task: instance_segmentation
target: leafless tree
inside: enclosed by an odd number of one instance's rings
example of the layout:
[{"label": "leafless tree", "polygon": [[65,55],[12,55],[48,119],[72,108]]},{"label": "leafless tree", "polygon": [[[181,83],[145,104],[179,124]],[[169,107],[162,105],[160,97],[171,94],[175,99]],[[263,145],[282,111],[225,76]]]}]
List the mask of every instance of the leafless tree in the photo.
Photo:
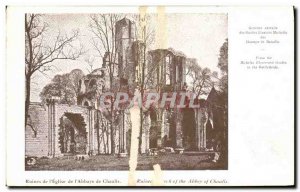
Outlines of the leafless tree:
[{"label": "leafless tree", "polygon": [[78,69],[75,69],[71,71],[68,75],[69,86],[75,94],[74,100],[75,98],[76,102],[77,104],[77,99],[79,95],[80,91],[80,81],[84,76],[84,74],[82,70]]},{"label": "leafless tree", "polygon": [[86,56],[88,57],[85,57],[84,61],[86,62],[88,66],[87,71],[90,73],[94,70],[95,58],[91,56]]},{"label": "leafless tree", "polygon": [[26,96],[25,101],[25,125],[27,124],[27,120],[30,101],[31,81],[33,74],[38,71],[43,74],[47,71],[51,70],[51,66],[50,64],[57,60],[74,60],[80,57],[83,52],[83,48],[75,49],[72,43],[77,40],[79,34],[79,30],[74,30],[71,35],[63,35],[59,32],[53,39],[49,38],[49,34],[46,34],[48,28],[48,24],[44,22],[42,15],[36,14],[25,14],[25,62],[26,66],[25,68],[26,88],[25,92]]},{"label": "leafless tree", "polygon": [[[117,56],[118,48],[116,40],[115,42],[116,36],[115,25],[122,15],[118,14],[94,14],[90,16],[90,23],[89,27],[94,36],[92,39],[92,44],[95,50],[96,50],[100,57],[104,58],[107,70],[109,83],[109,87],[106,88],[107,91],[114,93],[118,91],[120,87],[119,80],[114,77],[117,72],[118,66],[117,60]],[[114,108],[114,98],[111,98],[109,113],[109,118],[111,149],[111,153],[114,154],[115,152],[115,144],[116,124],[118,117],[117,112]]]},{"label": "leafless tree", "polygon": [[[145,13],[146,11],[142,14],[136,15],[133,16],[133,20],[135,21],[136,25],[136,31],[137,39],[140,43],[140,45],[136,50],[135,55],[139,70],[136,78],[137,80],[137,87],[141,95],[141,98],[144,98],[145,90],[147,89],[147,85],[148,79],[150,79],[153,75],[154,70],[152,69],[156,69],[158,68],[154,65],[148,65],[147,51],[148,51],[153,44],[154,42],[154,37],[155,33],[154,28],[151,24],[151,15]],[[141,106],[140,109],[140,123],[139,140],[139,144],[138,151],[141,155],[142,138],[144,119],[145,115],[144,114],[144,110]]]},{"label": "leafless tree", "polygon": [[101,152],[101,147],[100,149],[101,144],[103,145],[103,149],[105,154],[108,154],[109,152],[109,135],[108,126],[108,122],[103,113],[100,113],[100,111],[96,111],[97,118],[96,121],[96,127],[97,145],[97,154],[100,154]]},{"label": "leafless tree", "polygon": [[190,90],[191,91],[196,95],[196,98],[200,98],[198,97],[202,95],[206,95],[209,93],[210,89],[214,84],[213,77],[217,75],[216,72],[210,72],[212,71],[208,68],[202,68],[200,67],[195,59],[190,59],[187,63],[187,68],[186,75],[190,77],[191,81],[191,85]]}]

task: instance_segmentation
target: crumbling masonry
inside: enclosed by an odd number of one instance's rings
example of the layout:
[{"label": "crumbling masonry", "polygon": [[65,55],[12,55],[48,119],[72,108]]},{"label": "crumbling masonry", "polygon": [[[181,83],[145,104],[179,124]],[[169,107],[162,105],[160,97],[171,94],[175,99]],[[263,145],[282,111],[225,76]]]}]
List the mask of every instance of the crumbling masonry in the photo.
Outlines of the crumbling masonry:
[{"label": "crumbling masonry", "polygon": [[[102,67],[95,70],[80,80],[80,93],[77,105],[58,104],[56,98],[49,98],[47,104],[43,105],[39,103],[31,103],[29,110],[28,124],[26,127],[26,148],[25,155],[42,157],[43,156],[54,157],[66,154],[110,154],[112,150],[111,147],[110,135],[115,133],[115,153],[130,153],[131,122],[129,110],[124,109],[117,112],[117,122],[114,122],[116,127],[112,133],[109,128],[109,115],[104,111],[99,110],[99,96],[105,92],[109,86],[109,80],[107,74],[107,58],[110,53],[106,53],[103,59]],[[143,113],[143,122],[141,152],[146,154],[150,148],[156,148],[169,147],[195,151],[203,151],[211,149],[214,143],[221,139],[218,133],[225,134],[224,115],[224,111],[218,108],[219,94],[213,87],[206,100],[196,100],[200,107],[194,109],[188,108],[181,109],[173,108],[151,108]],[[152,69],[150,82],[146,90],[160,93],[167,92],[182,92],[186,91],[186,82],[185,71],[186,63],[193,61],[183,54],[172,49],[157,49],[146,52],[149,59],[147,63],[148,75]],[[119,83],[128,87],[129,93],[133,88],[140,79],[143,48],[143,43],[137,40],[135,34],[136,29],[134,24],[131,20],[124,18],[116,23],[116,39],[118,63],[118,69],[115,74],[115,83]]]}]

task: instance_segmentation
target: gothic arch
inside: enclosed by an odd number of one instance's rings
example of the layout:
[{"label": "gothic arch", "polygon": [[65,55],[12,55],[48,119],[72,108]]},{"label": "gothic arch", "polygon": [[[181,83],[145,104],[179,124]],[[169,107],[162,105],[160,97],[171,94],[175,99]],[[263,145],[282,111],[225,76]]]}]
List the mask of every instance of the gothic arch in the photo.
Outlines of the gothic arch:
[{"label": "gothic arch", "polygon": [[89,81],[88,88],[91,89],[97,85],[97,80],[94,78],[93,78]]},{"label": "gothic arch", "polygon": [[87,139],[86,124],[83,116],[79,113],[73,113],[65,112],[60,118],[59,130],[58,131],[59,137],[58,139],[60,151],[62,153],[70,153],[77,154],[75,153],[84,154],[88,151],[86,151],[87,147]]},{"label": "gothic arch", "polygon": [[81,103],[82,106],[87,107],[91,106],[91,103],[88,99],[84,98]]}]

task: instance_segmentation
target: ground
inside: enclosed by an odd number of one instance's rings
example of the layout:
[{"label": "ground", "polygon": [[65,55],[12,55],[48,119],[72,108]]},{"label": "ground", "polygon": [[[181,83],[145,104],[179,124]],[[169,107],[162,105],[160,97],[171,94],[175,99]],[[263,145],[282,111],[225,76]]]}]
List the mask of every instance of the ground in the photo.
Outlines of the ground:
[{"label": "ground", "polygon": [[[93,156],[88,159],[81,161],[75,160],[74,157],[69,157],[45,158],[38,158],[36,164],[31,166],[26,166],[26,170],[79,170],[93,170],[97,171],[102,170],[129,170],[129,157],[119,157],[111,155],[96,155],[98,156]],[[158,164],[160,165],[162,170],[192,170],[215,169],[228,169],[225,165],[219,162],[216,163],[212,162],[212,154],[205,153],[201,154],[162,154],[155,156],[139,155],[138,160],[137,170],[153,170],[153,165]]]}]

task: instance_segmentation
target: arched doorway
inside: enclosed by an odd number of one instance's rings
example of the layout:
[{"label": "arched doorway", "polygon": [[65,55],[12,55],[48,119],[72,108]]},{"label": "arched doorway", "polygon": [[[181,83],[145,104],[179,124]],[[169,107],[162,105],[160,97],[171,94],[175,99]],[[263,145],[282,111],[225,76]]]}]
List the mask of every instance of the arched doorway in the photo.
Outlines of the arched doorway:
[{"label": "arched doorway", "polygon": [[157,114],[155,110],[154,109],[150,109],[150,116],[151,122],[149,138],[149,147],[152,148],[157,148],[157,140],[158,136],[157,123]]},{"label": "arched doorway", "polygon": [[215,147],[216,142],[215,139],[215,131],[213,127],[213,125],[210,119],[207,119],[206,126],[206,148],[208,149],[212,149],[212,151]]},{"label": "arched doorway", "polygon": [[173,109],[169,109],[168,112],[168,114],[169,118],[168,116],[169,130],[169,141],[167,143],[167,147],[176,147],[176,120],[177,120],[175,116],[176,116],[176,114]]},{"label": "arched doorway", "polygon": [[70,113],[66,113],[60,118],[59,133],[59,146],[62,154],[63,153],[82,154],[86,154],[87,144],[87,138],[86,125],[84,121],[84,118],[79,114]]},{"label": "arched doorway", "polygon": [[182,110],[183,114],[182,126],[183,138],[183,147],[187,150],[195,150],[197,149],[196,144],[196,129],[195,114],[193,109],[191,108],[186,108]]},{"label": "arched doorway", "polygon": [[83,105],[83,106],[88,107],[89,107],[89,105],[88,101],[85,101]]}]

